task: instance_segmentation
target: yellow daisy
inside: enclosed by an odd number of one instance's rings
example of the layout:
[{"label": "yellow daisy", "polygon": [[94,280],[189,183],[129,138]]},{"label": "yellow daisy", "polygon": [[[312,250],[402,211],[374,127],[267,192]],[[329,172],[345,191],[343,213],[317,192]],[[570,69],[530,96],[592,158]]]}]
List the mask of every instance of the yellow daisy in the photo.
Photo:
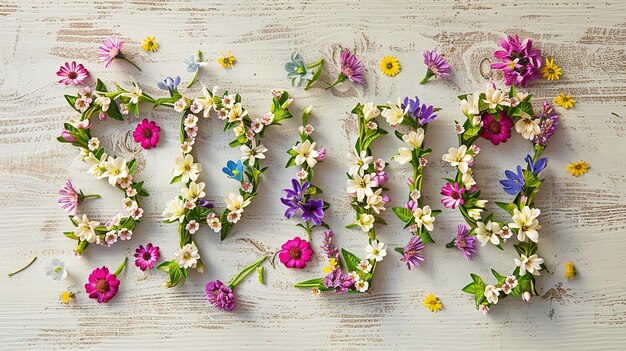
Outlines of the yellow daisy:
[{"label": "yellow daisy", "polygon": [[380,63],[380,68],[382,73],[387,76],[394,77],[400,72],[401,68],[400,62],[397,60],[395,56],[384,56]]},{"label": "yellow daisy", "polygon": [[543,77],[550,81],[555,80],[559,80],[561,75],[562,75],[561,68],[554,64],[554,59],[550,59],[546,58],[545,61],[545,65],[540,68],[541,74],[542,72]]},{"label": "yellow daisy", "polygon": [[224,68],[232,68],[236,62],[236,58],[235,57],[231,55],[231,51],[230,51],[225,56],[222,52],[222,56],[217,60],[220,65]]},{"label": "yellow daisy", "polygon": [[589,166],[584,160],[580,160],[582,161],[576,163],[572,162],[567,168],[567,172],[571,174],[573,176],[578,177],[588,172]]},{"label": "yellow daisy", "polygon": [[158,44],[155,42],[156,38],[153,36],[147,36],[147,37],[143,39],[143,41],[142,48],[147,52],[156,52],[158,48]]},{"label": "yellow daisy", "polygon": [[425,297],[424,304],[431,312],[437,312],[442,309],[442,305],[439,299],[440,298],[435,297],[434,294],[430,293]]},{"label": "yellow daisy", "polygon": [[556,104],[566,109],[572,108],[576,102],[576,100],[571,97],[571,96],[564,93],[560,93],[554,100]]},{"label": "yellow daisy", "polygon": [[576,274],[576,271],[573,262],[569,261],[568,260],[565,264],[565,278],[569,279],[569,280],[573,279]]},{"label": "yellow daisy", "polygon": [[61,302],[65,304],[68,304],[73,301],[75,295],[76,294],[72,292],[68,290],[69,291],[65,291],[61,292],[60,297]]}]

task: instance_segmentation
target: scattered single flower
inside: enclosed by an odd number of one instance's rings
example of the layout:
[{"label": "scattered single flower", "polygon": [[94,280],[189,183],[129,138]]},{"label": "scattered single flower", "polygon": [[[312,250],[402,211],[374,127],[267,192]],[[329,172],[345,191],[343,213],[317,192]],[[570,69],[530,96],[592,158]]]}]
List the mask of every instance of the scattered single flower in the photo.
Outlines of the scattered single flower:
[{"label": "scattered single flower", "polygon": [[555,99],[554,102],[558,105],[566,109],[569,109],[573,107],[576,102],[576,100],[569,95],[564,93],[560,93]]},{"label": "scattered single flower", "polygon": [[147,37],[143,39],[142,49],[147,52],[156,52],[159,46],[156,42],[156,38],[153,36],[147,36]]},{"label": "scattered single flower", "polygon": [[424,59],[424,63],[427,67],[427,72],[424,78],[420,82],[420,84],[425,84],[431,77],[436,76],[439,78],[446,78],[450,76],[450,66],[445,58],[434,51],[428,51],[428,50],[423,53]]},{"label": "scattered single flower", "polygon": [[125,258],[123,262],[113,274],[111,274],[106,266],[94,269],[89,276],[88,281],[85,285],[86,292],[90,298],[97,299],[98,303],[106,303],[116,296],[119,289],[120,280],[116,279],[126,264],[128,258]]},{"label": "scattered single flower", "polygon": [[554,58],[550,59],[546,57],[544,66],[542,66],[540,70],[544,78],[545,78],[550,81],[555,80],[559,80],[561,75],[562,75],[561,68],[554,63]]},{"label": "scattered single flower", "polygon": [[307,263],[311,260],[313,253],[314,253],[309,242],[298,237],[293,238],[282,245],[279,255],[280,261],[288,268],[295,268],[300,269],[305,268]]},{"label": "scattered single flower", "polygon": [[137,125],[135,131],[134,129],[133,135],[135,142],[140,143],[143,149],[148,149],[156,147],[159,140],[160,133],[160,127],[156,125],[156,122],[148,120],[144,118],[142,122]]},{"label": "scattered single flower", "polygon": [[229,51],[225,56],[222,52],[222,55],[217,60],[220,65],[224,68],[232,68],[236,62],[236,58],[235,57],[231,55],[231,51]]},{"label": "scattered single flower", "polygon": [[395,56],[386,56],[381,60],[380,65],[381,72],[385,75],[390,77],[394,77],[399,73],[401,69],[401,65],[400,63]]},{"label": "scattered single flower", "polygon": [[348,50],[344,49],[341,53],[341,63],[340,72],[336,81],[325,89],[329,89],[347,80],[357,84],[363,84],[364,82],[363,73],[364,69],[363,65],[359,59]]},{"label": "scattered single flower", "polygon": [[114,59],[119,59],[128,62],[140,71],[142,70],[138,66],[123,55],[121,51],[125,44],[125,41],[117,36],[111,36],[104,41],[100,46],[98,50],[99,52],[98,60],[105,65],[106,68],[110,67]]},{"label": "scattered single flower", "polygon": [[567,172],[571,174],[572,176],[577,177],[578,177],[587,173],[589,168],[589,164],[586,161],[582,160],[578,162],[571,162],[567,168]]},{"label": "scattered single flower", "polygon": [[435,313],[441,310],[442,306],[442,304],[439,298],[434,295],[434,294],[430,293],[425,297],[424,302],[424,306],[428,308],[430,311]]},{"label": "scattered single flower", "polygon": [[67,85],[73,84],[78,85],[82,84],[85,79],[89,76],[89,72],[82,64],[78,64],[74,61],[73,60],[71,64],[66,61],[59,69],[56,73],[56,75],[63,78],[57,82]]},{"label": "scattered single flower", "polygon": [[159,259],[160,255],[159,247],[155,245],[154,247],[152,243],[148,243],[145,248],[142,244],[137,248],[136,248],[134,256],[136,259],[134,264],[143,271],[147,269],[152,269],[157,260]]},{"label": "scattered single flower", "polygon": [[565,273],[564,277],[567,279],[572,280],[576,274],[576,270],[572,261],[568,261],[566,262],[565,263]]}]

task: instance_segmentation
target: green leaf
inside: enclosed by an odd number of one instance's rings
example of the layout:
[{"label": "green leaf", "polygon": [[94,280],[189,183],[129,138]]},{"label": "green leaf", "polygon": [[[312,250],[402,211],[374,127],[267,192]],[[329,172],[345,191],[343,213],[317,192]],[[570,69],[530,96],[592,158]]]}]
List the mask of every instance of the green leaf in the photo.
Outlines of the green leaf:
[{"label": "green leaf", "polygon": [[412,211],[406,208],[402,207],[393,207],[392,209],[393,211],[400,220],[405,223],[409,223],[412,219],[413,215]]},{"label": "green leaf", "polygon": [[535,176],[534,173],[528,170],[523,170],[524,180],[525,184],[523,185],[527,188],[536,188],[540,186],[542,182],[542,181]]},{"label": "green leaf", "polygon": [[465,139],[466,140],[475,136],[480,132],[481,128],[480,126],[473,126],[469,128],[463,133],[464,140]]},{"label": "green leaf", "polygon": [[78,240],[80,239],[73,233],[75,232],[64,232],[63,234],[67,237],[71,239]]},{"label": "green leaf", "polygon": [[78,98],[79,97],[68,95],[64,95],[65,98],[68,103],[72,108],[78,112],[80,112],[80,110],[79,110],[75,107],[75,103]]},{"label": "green leaf", "polygon": [[307,195],[321,194],[323,193],[322,190],[315,186],[311,186],[306,190],[305,190],[304,194]]},{"label": "green leaf", "polygon": [[232,229],[233,225],[234,224],[226,221],[222,221],[222,225],[221,234],[220,240],[223,241],[228,235]]},{"label": "green leaf", "polygon": [[424,229],[418,233],[421,239],[423,244],[431,243],[435,243],[428,231],[425,229]]},{"label": "green leaf", "polygon": [[181,181],[182,179],[182,175],[178,175],[178,176],[173,177],[170,183],[171,184],[173,184]]},{"label": "green leaf", "polygon": [[134,157],[131,161],[129,161],[127,165],[129,169],[129,173],[132,174],[134,173],[136,166],[136,161]]},{"label": "green leaf", "polygon": [[493,269],[492,268],[492,273],[497,280],[498,282],[498,284],[503,284],[506,278],[506,277],[501,275],[496,271]]},{"label": "green leaf", "polygon": [[341,250],[342,256],[346,266],[347,272],[356,271],[357,267],[361,260],[361,259],[357,257],[357,256],[342,248]]},{"label": "green leaf", "polygon": [[496,205],[504,210],[511,215],[513,215],[514,210],[518,208],[517,207],[514,203],[507,203],[499,202],[495,202]]},{"label": "green leaf", "polygon": [[294,287],[301,288],[318,288],[321,290],[327,290],[323,283],[323,278],[315,278],[298,283],[294,284]]}]

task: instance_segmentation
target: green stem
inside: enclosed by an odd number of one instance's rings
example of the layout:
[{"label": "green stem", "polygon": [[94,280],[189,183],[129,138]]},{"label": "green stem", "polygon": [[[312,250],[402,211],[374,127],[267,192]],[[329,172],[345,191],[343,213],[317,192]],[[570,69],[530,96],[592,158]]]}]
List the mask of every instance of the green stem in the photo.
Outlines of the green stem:
[{"label": "green stem", "polygon": [[89,194],[87,195],[83,195],[81,201],[91,198],[98,198],[102,197],[98,194]]},{"label": "green stem", "polygon": [[140,71],[143,71],[135,63],[125,57],[124,55],[120,54],[117,57],[117,58],[122,60],[125,61],[130,64],[136,68]]},{"label": "green stem", "polygon": [[120,274],[124,268],[128,260],[128,257],[125,257],[122,263],[117,269],[114,273],[116,276]]},{"label": "green stem", "polygon": [[35,256],[28,264],[21,268],[13,272],[9,273],[8,274],[9,278],[10,277],[28,268],[29,267],[36,261],[37,257]]},{"label": "green stem", "polygon": [[325,90],[327,90],[345,81],[348,78],[343,73],[339,73],[339,75],[336,81],[332,84],[325,88]]},{"label": "green stem", "polygon": [[424,78],[418,83],[420,84],[425,84],[429,79],[435,75],[430,69],[428,69],[426,74]]},{"label": "green stem", "polygon": [[311,229],[309,221],[304,222],[306,223],[306,229],[305,227],[307,234],[308,241],[309,243],[313,242],[311,240]]},{"label": "green stem", "polygon": [[264,256],[262,258],[241,270],[229,283],[228,286],[232,289],[233,289],[241,282],[251,273],[256,270],[256,268],[260,266],[267,258],[268,257]]},{"label": "green stem", "polygon": [[[195,82],[197,78],[201,67],[199,65],[198,68],[195,73],[192,79],[188,85],[187,84],[187,88],[190,88]],[[201,62],[202,60],[202,53],[199,49],[197,55],[197,62]]]}]

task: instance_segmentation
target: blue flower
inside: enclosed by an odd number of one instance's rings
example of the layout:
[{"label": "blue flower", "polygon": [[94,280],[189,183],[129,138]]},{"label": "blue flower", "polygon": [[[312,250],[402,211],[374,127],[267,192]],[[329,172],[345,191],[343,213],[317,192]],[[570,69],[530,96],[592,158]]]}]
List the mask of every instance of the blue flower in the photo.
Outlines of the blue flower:
[{"label": "blue flower", "polygon": [[163,82],[158,82],[157,85],[159,89],[163,90],[168,91],[171,93],[176,91],[178,85],[180,84],[181,80],[180,76],[175,77],[177,78],[166,77]]},{"label": "blue flower", "polygon": [[547,165],[547,158],[545,157],[538,159],[534,164],[531,155],[527,155],[525,159],[531,172],[536,175],[540,173]]},{"label": "blue flower", "polygon": [[184,61],[187,66],[187,72],[192,73],[194,73],[198,71],[200,67],[201,67],[207,64],[207,62],[201,62],[196,55],[192,55],[187,58]]},{"label": "blue flower", "polygon": [[306,83],[313,78],[313,73],[309,71],[306,64],[301,56],[298,52],[293,52],[291,56],[291,62],[287,62],[284,67],[287,72],[287,76],[291,81],[293,87],[300,86],[304,82]]},{"label": "blue flower", "polygon": [[517,169],[517,175],[515,172],[508,170],[505,171],[505,174],[508,179],[506,180],[500,180],[500,183],[504,186],[504,191],[511,195],[516,195],[521,191],[524,184],[525,184],[524,179],[522,168],[518,164]]},{"label": "blue flower", "polygon": [[227,163],[227,167],[224,167],[222,170],[229,178],[234,179],[241,182],[243,178],[243,168],[242,161],[240,160],[236,163],[233,161],[228,161]]}]

